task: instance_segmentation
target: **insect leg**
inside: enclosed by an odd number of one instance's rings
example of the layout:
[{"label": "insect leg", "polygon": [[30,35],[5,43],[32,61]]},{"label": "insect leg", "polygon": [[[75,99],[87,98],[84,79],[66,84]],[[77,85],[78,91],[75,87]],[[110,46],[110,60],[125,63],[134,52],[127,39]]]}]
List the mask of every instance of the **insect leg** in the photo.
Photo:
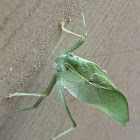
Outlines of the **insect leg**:
[{"label": "insect leg", "polygon": [[87,33],[85,20],[83,12],[82,13],[83,22],[84,32],[84,36],[87,36]]},{"label": "insect leg", "polygon": [[79,35],[70,31],[64,27],[64,22],[62,22],[60,23],[62,30],[70,34],[74,34],[73,35],[78,37],[79,39],[74,45],[63,53],[64,54],[68,54],[66,53],[72,52],[79,47],[85,42],[85,39],[87,35],[87,33],[85,21],[83,13],[82,12],[83,21],[84,31],[84,35],[82,36],[83,35]]},{"label": "insect leg", "polygon": [[63,22],[60,23],[62,30],[67,33],[71,34],[78,37],[79,38],[83,37],[84,36],[87,36],[87,33],[85,21],[83,11],[82,14],[83,22],[84,30],[84,34],[83,36],[81,35],[75,33],[69,30],[64,27],[65,23]]},{"label": "insect leg", "polygon": [[45,95],[44,94],[36,93],[10,93],[8,97],[8,98],[12,98],[16,96],[32,96],[45,97]]},{"label": "insect leg", "polygon": [[76,126],[76,124],[72,117],[68,107],[66,101],[63,90],[63,88],[59,83],[58,81],[57,84],[57,92],[60,99],[63,105],[63,106],[65,109],[71,121],[72,125],[70,128],[58,135],[53,138],[53,140],[55,140],[59,138],[69,132],[73,130]]},{"label": "insect leg", "polygon": [[[45,91],[41,94],[35,93],[34,94],[34,95],[33,94],[33,93],[28,95],[30,96],[35,96],[39,96],[37,95],[41,96],[32,107],[20,109],[17,109],[13,110],[14,112],[21,111],[31,110],[35,108],[41,103],[44,98],[45,97],[49,95],[51,91],[57,80],[57,73],[55,74],[54,75],[49,85]],[[25,96],[23,95],[28,93],[26,93],[21,93],[20,92],[21,96]],[[14,95],[17,96],[19,95]]]}]

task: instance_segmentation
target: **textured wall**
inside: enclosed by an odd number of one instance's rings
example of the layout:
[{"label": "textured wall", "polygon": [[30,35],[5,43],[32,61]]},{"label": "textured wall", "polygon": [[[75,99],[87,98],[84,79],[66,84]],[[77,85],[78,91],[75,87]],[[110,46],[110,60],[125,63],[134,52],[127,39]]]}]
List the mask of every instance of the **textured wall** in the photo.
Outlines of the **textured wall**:
[{"label": "textured wall", "polygon": [[11,109],[20,108],[33,105],[32,104],[38,99],[34,97],[21,97],[8,100],[4,98],[11,92],[43,92],[49,83],[54,72],[53,65],[54,58],[59,55],[73,44],[77,39],[74,37],[65,33],[62,34],[59,25],[60,21],[65,20],[67,23],[66,27],[75,32],[81,34],[83,33],[81,12],[83,11],[85,16],[87,26],[88,34],[87,40],[79,49],[75,51],[75,55],[85,58],[96,63],[106,70],[111,78],[119,89],[124,93],[128,100],[130,115],[130,121],[124,129],[112,119],[103,112],[89,105],[82,103],[73,97],[65,90],[68,105],[75,120],[79,126],[73,131],[59,139],[64,140],[133,140],[131,139],[139,140],[140,120],[140,97],[139,93],[140,73],[140,17],[140,1],[136,0],[118,0],[114,1],[110,0],[87,0],[86,2],[83,0],[53,0],[11,0],[1,0],[0,3],[0,140],[50,140],[51,137],[62,132],[71,125],[67,116],[57,96],[55,88],[53,90],[50,96],[46,98],[38,108],[32,111],[20,112],[16,113],[10,112]]}]

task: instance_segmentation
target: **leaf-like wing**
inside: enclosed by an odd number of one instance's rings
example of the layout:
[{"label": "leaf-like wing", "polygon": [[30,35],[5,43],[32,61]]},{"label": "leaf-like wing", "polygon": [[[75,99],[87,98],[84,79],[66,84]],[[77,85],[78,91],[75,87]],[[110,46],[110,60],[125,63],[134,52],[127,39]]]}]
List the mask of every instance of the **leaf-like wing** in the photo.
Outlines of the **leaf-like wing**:
[{"label": "leaf-like wing", "polygon": [[[86,103],[91,104],[104,111],[105,112],[119,123],[120,125],[125,126],[126,122],[130,121],[129,120],[128,108],[128,104],[126,99],[122,93],[117,89],[113,83],[111,85],[110,81],[105,80],[103,76],[100,77],[98,74],[97,76],[94,84],[94,80],[93,77],[89,80],[86,79],[78,73],[72,69],[70,67],[70,69],[62,73],[59,80],[60,80],[62,85],[75,97],[81,101]],[[100,78],[102,77],[103,79]],[[93,80],[93,81],[89,81],[92,80]]]},{"label": "leaf-like wing", "polygon": [[119,90],[112,89],[111,90],[109,86],[109,89],[102,87],[104,88],[100,87],[99,88],[94,86],[94,83],[93,85],[89,83],[84,83],[86,84],[86,88],[90,90],[88,91],[91,92],[91,91],[95,92],[97,96],[99,99],[99,104],[94,104],[93,102],[93,106],[94,105],[100,109],[105,112],[110,116],[116,120],[120,125],[125,126],[126,122],[130,121],[129,120],[128,105],[127,101],[125,97]]}]

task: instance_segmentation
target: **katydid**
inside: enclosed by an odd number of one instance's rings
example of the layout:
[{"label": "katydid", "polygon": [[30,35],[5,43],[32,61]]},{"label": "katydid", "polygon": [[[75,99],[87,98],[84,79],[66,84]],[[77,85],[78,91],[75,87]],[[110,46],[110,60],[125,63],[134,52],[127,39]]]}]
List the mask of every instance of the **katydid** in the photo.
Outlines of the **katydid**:
[{"label": "katydid", "polygon": [[66,102],[64,92],[64,88],[68,90],[73,96],[79,100],[88,104],[93,105],[100,109],[106,113],[119,123],[121,126],[125,126],[129,119],[128,105],[127,101],[125,97],[113,83],[108,77],[106,72],[100,68],[97,64],[94,63],[74,55],[72,52],[82,45],[85,41],[87,34],[85,21],[83,13],[82,14],[84,30],[84,35],[82,36],[74,33],[68,30],[64,27],[64,22],[61,22],[61,27],[64,32],[71,34],[79,38],[79,39],[74,45],[64,52],[60,56],[56,58],[54,63],[54,67],[56,70],[56,72],[53,77],[49,85],[46,90],[42,93],[10,93],[8,97],[11,98],[17,96],[38,96],[40,97],[37,101],[32,107],[28,108],[18,109],[14,111],[20,111],[31,110],[37,107],[45,97],[49,95],[52,89],[56,82],[58,96],[61,102],[71,121],[72,125],[69,129],[54,137],[53,140],[55,140],[74,129],[76,126],[76,124],[70,112]]}]

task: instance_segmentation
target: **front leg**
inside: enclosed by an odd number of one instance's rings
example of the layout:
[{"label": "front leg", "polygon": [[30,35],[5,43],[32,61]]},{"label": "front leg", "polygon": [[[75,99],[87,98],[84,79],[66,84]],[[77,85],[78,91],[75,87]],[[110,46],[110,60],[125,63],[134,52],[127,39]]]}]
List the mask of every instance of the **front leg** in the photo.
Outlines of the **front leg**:
[{"label": "front leg", "polygon": [[63,53],[61,54],[69,54],[67,53],[72,52],[82,45],[85,41],[85,39],[87,35],[87,33],[85,21],[83,13],[82,12],[83,21],[84,31],[84,35],[82,36],[83,35],[79,35],[70,31],[64,27],[64,22],[61,22],[60,24],[63,31],[73,35],[79,38],[79,40],[71,47]]}]

